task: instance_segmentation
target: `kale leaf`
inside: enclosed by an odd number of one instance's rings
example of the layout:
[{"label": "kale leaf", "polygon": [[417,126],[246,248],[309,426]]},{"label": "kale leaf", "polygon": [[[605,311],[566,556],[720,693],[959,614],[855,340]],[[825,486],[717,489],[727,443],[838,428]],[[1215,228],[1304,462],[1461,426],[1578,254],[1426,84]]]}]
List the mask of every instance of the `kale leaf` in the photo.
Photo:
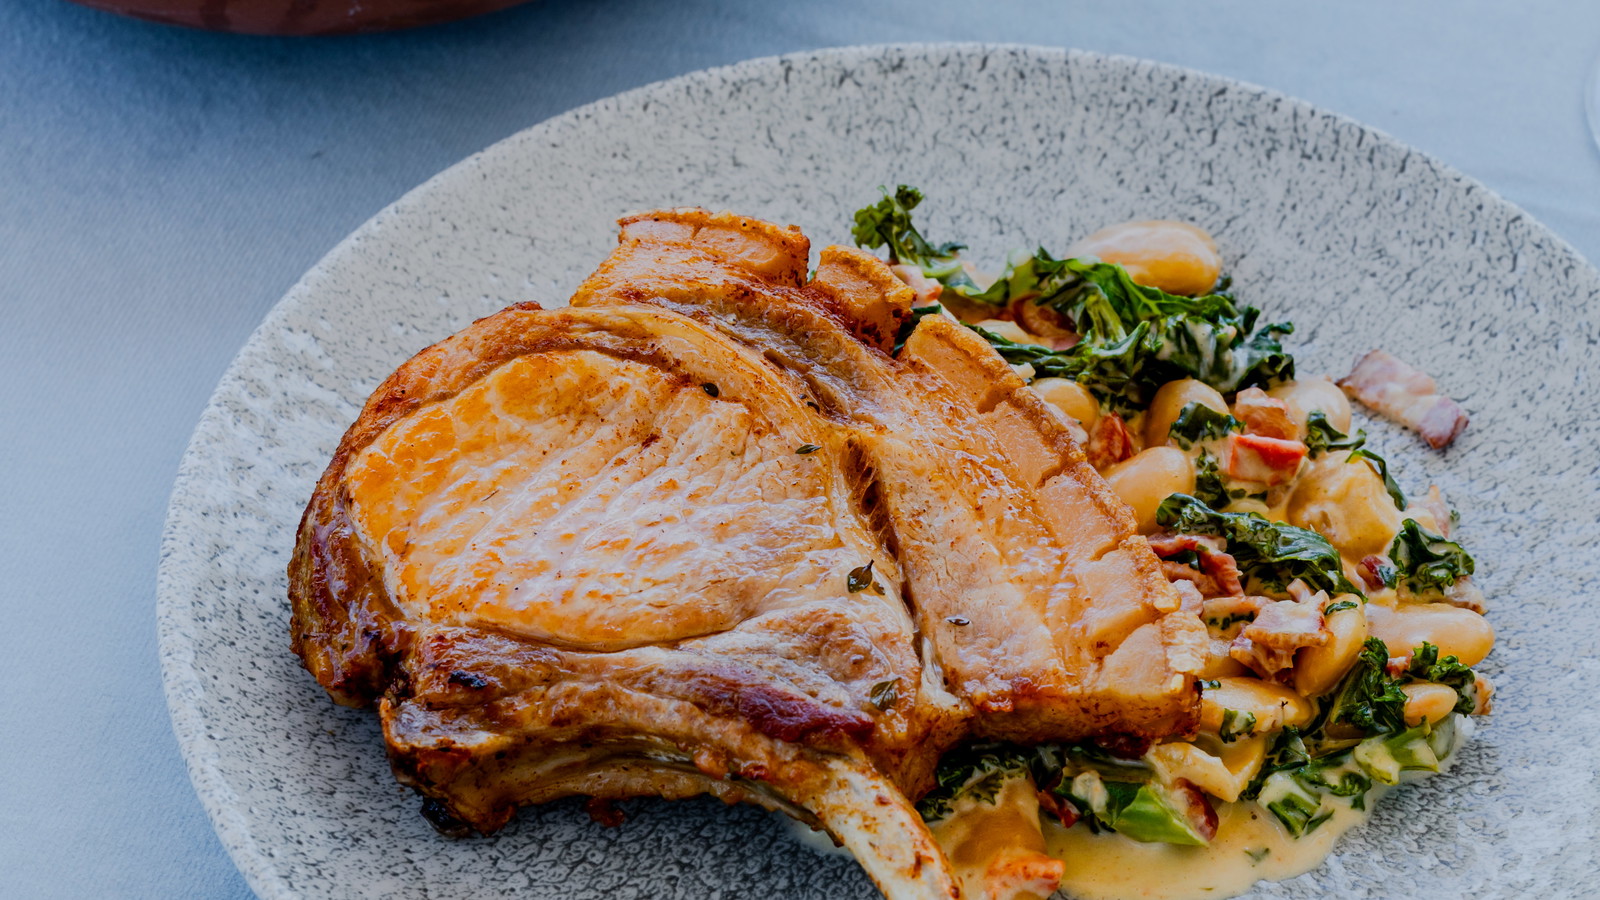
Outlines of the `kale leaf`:
[{"label": "kale leaf", "polygon": [[1357,448],[1347,458],[1347,462],[1358,459],[1364,459],[1369,461],[1380,476],[1387,492],[1398,509],[1405,510],[1407,503],[1406,497],[1396,481],[1392,477],[1385,459],[1369,449]]},{"label": "kale leaf", "polygon": [[1181,448],[1187,450],[1197,443],[1224,437],[1233,432],[1242,430],[1243,423],[1231,415],[1217,411],[1199,402],[1190,402],[1183,407],[1169,429],[1169,436],[1176,441]]},{"label": "kale leaf", "polygon": [[1414,651],[1407,669],[1408,674],[1414,679],[1446,685],[1455,690],[1459,697],[1453,711],[1464,714],[1471,714],[1477,705],[1477,677],[1470,667],[1461,664],[1456,656],[1448,656],[1440,661],[1438,657],[1438,646],[1425,642]]},{"label": "kale leaf", "polygon": [[956,257],[964,245],[953,243],[932,246],[911,223],[911,211],[923,201],[923,194],[915,188],[900,184],[892,195],[881,187],[884,196],[877,204],[858,210],[854,215],[853,238],[858,246],[871,249],[887,247],[891,263],[916,265],[932,278],[939,278],[961,269]]},{"label": "kale leaf", "polygon": [[1414,594],[1441,593],[1461,579],[1474,574],[1475,561],[1460,545],[1422,527],[1413,518],[1403,520],[1401,529],[1392,543],[1388,555],[1395,565],[1400,583]]},{"label": "kale leaf", "polygon": [[1218,512],[1197,498],[1184,494],[1174,494],[1161,503],[1157,511],[1157,523],[1178,532],[1221,536],[1243,572],[1272,588],[1282,590],[1291,580],[1301,579],[1314,590],[1326,590],[1332,594],[1361,593],[1345,576],[1338,551],[1322,536],[1313,531],[1271,521],[1255,513],[1234,513]]},{"label": "kale leaf", "polygon": [[1194,496],[1211,507],[1226,505],[1230,499],[1216,458],[1208,452],[1202,451],[1196,460],[1196,475]]},{"label": "kale leaf", "polygon": [[932,244],[912,225],[911,213],[924,199],[919,190],[903,185],[874,205],[856,212],[853,235],[858,245],[871,249],[887,247],[891,262],[915,265],[947,291],[972,303],[1001,308],[1023,301],[1050,307],[1079,333],[1080,341],[1062,352],[1008,341],[990,332],[980,331],[1009,362],[1033,364],[1037,377],[1061,377],[1079,381],[1108,406],[1127,415],[1147,407],[1160,384],[1192,376],[1226,394],[1251,385],[1266,386],[1294,377],[1294,362],[1278,338],[1293,331],[1289,324],[1270,324],[1256,330],[1259,309],[1239,306],[1230,294],[1220,291],[1196,297],[1173,295],[1135,282],[1122,267],[1089,259],[1058,259],[1044,249],[1012,255],[1000,277],[986,288],[979,288],[958,261],[959,243]]},{"label": "kale leaf", "polygon": [[940,759],[935,775],[936,784],[917,804],[918,811],[927,822],[943,819],[953,812],[957,799],[969,797],[985,802],[992,802],[1007,779],[1028,774],[1033,760],[1029,752],[1017,747],[1001,744],[975,744],[953,749]]},{"label": "kale leaf", "polygon": [[1364,445],[1366,438],[1366,431],[1358,429],[1353,436],[1348,436],[1330,424],[1325,414],[1320,409],[1309,413],[1307,424],[1307,433],[1305,441],[1312,457],[1331,450],[1358,450]]},{"label": "kale leaf", "polygon": [[1400,681],[1389,676],[1387,670],[1389,652],[1385,643],[1377,638],[1367,638],[1354,664],[1335,691],[1328,712],[1327,723],[1348,723],[1368,733],[1398,733],[1406,730],[1403,712],[1406,696],[1400,689]]}]

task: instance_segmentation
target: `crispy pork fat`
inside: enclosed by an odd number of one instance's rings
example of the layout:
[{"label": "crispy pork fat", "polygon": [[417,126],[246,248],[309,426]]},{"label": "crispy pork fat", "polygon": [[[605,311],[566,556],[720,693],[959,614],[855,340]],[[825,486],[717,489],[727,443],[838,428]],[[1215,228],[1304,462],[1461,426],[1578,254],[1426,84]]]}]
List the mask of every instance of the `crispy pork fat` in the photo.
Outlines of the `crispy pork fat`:
[{"label": "crispy pork fat", "polygon": [[570,795],[679,798],[702,793],[782,810],[831,832],[890,898],[956,898],[960,888],[910,801],[928,789],[939,754],[962,740],[1156,739],[1192,729],[1199,705],[1192,682],[1205,632],[1179,601],[1126,510],[1092,470],[1067,430],[982,339],[945,317],[923,317],[897,355],[892,352],[912,295],[877,258],[830,246],[807,282],[808,241],[796,230],[703,210],[673,210],[624,218],[619,246],[563,309],[515,305],[416,355],[380,386],[344,437],[305,511],[289,572],[293,645],[312,674],[341,704],[376,705],[395,773],[445,815],[485,833],[503,826],[518,806]]}]

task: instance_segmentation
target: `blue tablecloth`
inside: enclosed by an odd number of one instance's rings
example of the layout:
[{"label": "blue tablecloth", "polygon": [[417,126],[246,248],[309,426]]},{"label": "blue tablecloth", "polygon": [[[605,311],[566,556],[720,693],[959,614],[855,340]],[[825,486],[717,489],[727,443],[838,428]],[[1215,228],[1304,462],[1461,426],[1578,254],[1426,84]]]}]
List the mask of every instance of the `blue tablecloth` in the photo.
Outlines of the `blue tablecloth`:
[{"label": "blue tablecloth", "polygon": [[1600,5],[1554,0],[1506,4],[1489,0],[1359,0],[1317,5],[1251,0],[1212,3],[802,0],[774,4],[733,0],[546,0],[477,20],[412,33],[345,39],[266,39],[204,34],[122,19],[54,0],[0,2],[0,514],[0,724],[0,897],[248,897],[251,893],[218,843],[187,779],[160,691],[153,608],[155,567],[166,499],[181,452],[211,389],[251,329],[286,289],[344,235],[417,183],[474,151],[563,110],[645,83],[750,57],[852,43],[977,40],[1058,45],[1135,55],[1225,74],[1272,87],[1371,124],[1452,164],[1528,210],[1592,259],[1600,258],[1600,160],[1584,122],[1581,87],[1600,48]]}]

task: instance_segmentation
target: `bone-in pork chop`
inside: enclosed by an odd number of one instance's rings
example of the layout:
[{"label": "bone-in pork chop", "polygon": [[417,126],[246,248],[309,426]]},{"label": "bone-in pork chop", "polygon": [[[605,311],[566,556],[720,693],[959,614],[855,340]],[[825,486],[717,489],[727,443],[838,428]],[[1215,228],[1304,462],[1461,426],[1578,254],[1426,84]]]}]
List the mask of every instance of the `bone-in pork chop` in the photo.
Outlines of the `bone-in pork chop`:
[{"label": "bone-in pork chop", "polygon": [[568,795],[683,797],[701,793],[780,809],[827,830],[849,848],[890,898],[956,897],[956,880],[910,802],[929,788],[940,753],[966,739],[1159,738],[1192,729],[1198,710],[1193,681],[1204,631],[1178,600],[1128,513],[1091,470],[1065,427],[981,339],[945,317],[925,316],[892,356],[912,295],[878,259],[830,246],[807,283],[808,242],[797,231],[724,214],[682,209],[625,218],[619,247],[563,309],[513,306],[416,355],[379,387],[344,438],[307,507],[290,571],[294,647],[318,681],[341,703],[377,706],[396,775],[428,797],[434,819],[494,831],[521,805]]}]

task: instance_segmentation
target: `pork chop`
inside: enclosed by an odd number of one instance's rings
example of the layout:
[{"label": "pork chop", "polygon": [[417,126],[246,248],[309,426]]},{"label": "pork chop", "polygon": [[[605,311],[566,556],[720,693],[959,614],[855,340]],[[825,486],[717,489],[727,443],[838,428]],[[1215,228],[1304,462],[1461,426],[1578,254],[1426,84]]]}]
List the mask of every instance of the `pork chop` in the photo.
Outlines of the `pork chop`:
[{"label": "pork chop", "polygon": [[619,247],[561,310],[515,305],[416,355],[379,387],[345,436],[307,506],[290,570],[294,650],[338,702],[377,706],[395,773],[449,818],[486,833],[502,826],[518,806],[568,795],[683,797],[701,793],[783,810],[829,832],[851,850],[887,897],[958,897],[956,879],[910,802],[929,788],[939,755],[962,740],[1157,739],[1193,729],[1203,627],[1186,613],[1126,510],[1100,481],[1063,425],[982,339],[948,318],[925,316],[893,356],[911,294],[877,258],[830,246],[807,282],[808,241],[797,231],[727,214],[678,209],[624,218]]}]

